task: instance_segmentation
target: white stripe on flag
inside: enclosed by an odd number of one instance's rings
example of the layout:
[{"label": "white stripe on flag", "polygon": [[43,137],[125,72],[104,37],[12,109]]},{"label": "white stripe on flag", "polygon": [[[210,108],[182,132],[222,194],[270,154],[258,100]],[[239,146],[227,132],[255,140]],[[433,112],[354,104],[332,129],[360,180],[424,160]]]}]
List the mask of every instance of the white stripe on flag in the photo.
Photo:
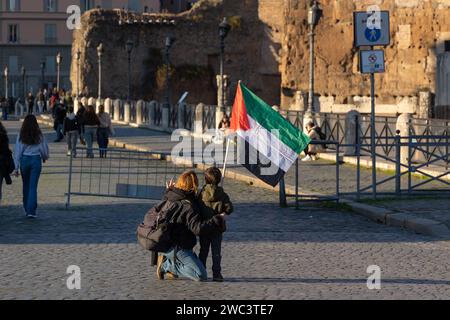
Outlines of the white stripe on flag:
[{"label": "white stripe on flag", "polygon": [[242,138],[246,140],[252,147],[256,149],[266,157],[274,164],[276,165],[286,173],[289,169],[298,158],[298,154],[286,145],[274,134],[263,127],[248,115],[249,122],[251,129],[246,131],[238,130],[236,133]]}]

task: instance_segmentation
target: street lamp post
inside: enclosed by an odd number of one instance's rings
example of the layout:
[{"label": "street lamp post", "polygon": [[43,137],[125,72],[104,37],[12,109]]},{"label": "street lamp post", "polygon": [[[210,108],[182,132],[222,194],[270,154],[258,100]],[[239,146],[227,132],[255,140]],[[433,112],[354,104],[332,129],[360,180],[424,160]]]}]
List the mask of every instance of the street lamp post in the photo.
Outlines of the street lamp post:
[{"label": "street lamp post", "polygon": [[41,67],[41,78],[42,76],[41,82],[41,86],[43,90],[45,87],[45,71],[46,65],[45,61],[42,61],[40,65]]},{"label": "street lamp post", "polygon": [[104,52],[103,43],[100,43],[97,48],[98,62],[98,82],[98,98],[99,102],[101,100],[102,92],[102,57]]},{"label": "street lamp post", "polygon": [[80,64],[81,52],[79,48],[78,49],[76,53],[77,65],[77,84],[76,97],[79,98],[80,90],[79,92],[80,76]]},{"label": "street lamp post", "polygon": [[22,66],[21,69],[22,80],[23,90],[24,106],[26,103],[26,70],[24,66]]},{"label": "street lamp post", "polygon": [[62,61],[62,57],[60,52],[59,51],[56,57],[57,69],[57,90],[59,93],[60,87],[60,66]]},{"label": "street lamp post", "polygon": [[308,12],[308,23],[310,27],[309,40],[310,38],[310,69],[309,90],[308,107],[307,112],[314,112],[314,70],[314,41],[315,33],[314,35],[315,28],[318,24],[322,14],[322,11],[319,6],[317,0],[311,0]]},{"label": "street lamp post", "polygon": [[4,70],[5,82],[5,97],[7,101],[8,99],[8,90],[9,86],[8,88],[9,69],[7,65]]},{"label": "street lamp post", "polygon": [[225,43],[225,39],[230,31],[231,27],[228,23],[226,18],[224,18],[222,22],[221,22],[219,26],[220,46],[220,66],[221,88],[221,104],[220,108],[222,113],[225,114],[225,97],[224,64]]},{"label": "street lamp post", "polygon": [[126,43],[126,49],[128,57],[128,83],[127,98],[127,102],[130,103],[131,99],[131,55],[134,45],[133,41],[129,40]]},{"label": "street lamp post", "polygon": [[9,70],[7,65],[4,70],[5,82],[5,103],[3,106],[2,114],[3,116],[3,120],[7,120],[7,114],[9,106],[8,88],[8,84]]},{"label": "street lamp post", "polygon": [[170,108],[170,50],[172,46],[176,39],[170,36],[167,36],[165,40],[165,48],[166,68],[166,93],[164,107],[169,108]]}]

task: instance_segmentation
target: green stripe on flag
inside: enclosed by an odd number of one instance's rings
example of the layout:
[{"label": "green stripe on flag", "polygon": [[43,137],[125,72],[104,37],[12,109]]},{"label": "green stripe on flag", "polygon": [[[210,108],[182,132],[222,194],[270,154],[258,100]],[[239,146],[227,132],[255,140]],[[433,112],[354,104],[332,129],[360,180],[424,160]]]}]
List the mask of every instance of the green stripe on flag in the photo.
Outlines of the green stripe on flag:
[{"label": "green stripe on flag", "polygon": [[270,106],[252,92],[241,83],[241,87],[246,109],[249,116],[251,117],[268,131],[275,130],[275,129],[279,131],[279,139],[286,145],[298,154],[300,154],[307,146],[311,141],[308,135],[299,130]]}]

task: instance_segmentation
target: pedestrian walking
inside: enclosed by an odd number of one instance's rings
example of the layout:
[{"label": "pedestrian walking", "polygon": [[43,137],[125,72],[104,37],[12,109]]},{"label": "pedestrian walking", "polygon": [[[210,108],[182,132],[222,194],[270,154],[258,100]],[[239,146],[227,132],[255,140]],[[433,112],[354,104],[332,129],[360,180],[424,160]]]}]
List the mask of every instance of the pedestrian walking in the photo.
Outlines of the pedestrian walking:
[{"label": "pedestrian walking", "polygon": [[39,114],[42,114],[44,111],[45,102],[45,98],[44,94],[42,90],[39,90],[38,94],[37,95],[37,105]]},{"label": "pedestrian walking", "polygon": [[64,125],[64,120],[66,116],[66,111],[63,105],[59,104],[57,104],[54,108],[54,129],[56,132],[56,140],[53,142],[60,142],[64,137],[64,131],[63,133]]},{"label": "pedestrian walking", "polygon": [[95,139],[97,133],[97,129],[100,123],[98,116],[96,115],[94,107],[92,105],[88,105],[86,110],[84,114],[83,120],[84,130],[84,138],[86,142],[87,146],[87,158],[94,158],[93,147],[93,143]]},{"label": "pedestrian walking", "polygon": [[14,172],[15,166],[11,151],[9,148],[9,140],[6,129],[0,121],[0,202],[2,199],[2,190],[3,180],[5,180],[5,183],[8,185],[12,184],[11,176],[10,175]]},{"label": "pedestrian walking", "polygon": [[85,132],[84,123],[84,115],[86,111],[86,109],[82,103],[80,101],[78,110],[76,114],[80,127],[80,142],[84,145],[86,144],[84,136]]},{"label": "pedestrian walking", "polygon": [[100,152],[100,158],[106,158],[107,150],[109,142],[109,137],[114,135],[114,127],[113,129],[111,118],[109,114],[105,112],[105,109],[103,105],[100,105],[99,108],[98,118],[100,123],[97,132],[97,141],[99,146]]},{"label": "pedestrian walking", "polygon": [[49,148],[41,131],[34,115],[27,115],[24,120],[22,127],[16,141],[14,154],[15,170],[15,175],[18,176],[20,171],[22,177],[23,187],[23,206],[27,217],[33,218],[37,218],[37,194],[38,184],[42,168],[42,163],[49,159]]},{"label": "pedestrian walking", "polygon": [[29,92],[26,101],[28,110],[28,114],[33,114],[35,113],[34,106],[34,101],[35,99],[31,92]]},{"label": "pedestrian walking", "polygon": [[76,150],[77,142],[81,132],[81,127],[78,118],[74,112],[73,106],[69,106],[67,115],[64,121],[64,136],[66,136],[67,143],[68,147],[67,156],[73,156],[75,159],[77,154]]},{"label": "pedestrian walking", "polygon": [[0,98],[0,105],[2,112],[2,119],[6,121],[7,120],[8,110],[8,103],[7,99],[3,96],[1,97]]}]

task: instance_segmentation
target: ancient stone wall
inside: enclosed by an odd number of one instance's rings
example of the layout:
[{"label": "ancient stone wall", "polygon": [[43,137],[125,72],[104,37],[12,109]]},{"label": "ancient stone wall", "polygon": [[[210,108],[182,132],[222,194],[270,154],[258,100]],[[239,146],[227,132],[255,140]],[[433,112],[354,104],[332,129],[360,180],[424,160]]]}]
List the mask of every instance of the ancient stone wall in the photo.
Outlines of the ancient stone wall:
[{"label": "ancient stone wall", "polygon": [[[216,76],[219,72],[219,45],[218,26],[224,16],[228,18],[232,28],[226,40],[226,52],[225,73],[231,76],[231,93],[235,88],[238,80],[242,80],[258,94],[272,104],[279,104],[281,76],[279,66],[283,21],[283,2],[278,0],[201,0],[190,11],[177,15],[154,15],[150,14],[130,16],[126,16],[124,12],[118,11],[92,10],[82,16],[82,28],[74,33],[74,41],[72,49],[72,61],[71,80],[75,91],[77,84],[77,67],[75,51],[81,49],[80,89],[88,88],[88,95],[93,96],[97,95],[98,69],[96,46],[102,41],[106,52],[103,56],[103,77],[102,96],[114,98],[127,96],[127,56],[124,45],[130,38],[135,44],[132,54],[132,86],[131,90],[133,99],[152,99],[163,101],[165,72],[164,63],[164,38],[169,35],[175,36],[176,41],[171,51],[172,74],[172,101],[176,101],[184,91],[189,91],[187,102],[194,103],[201,101],[208,104],[216,104]],[[125,23],[119,25],[120,15]],[[152,23],[139,23],[143,19]],[[125,22],[130,19],[130,24]]]},{"label": "ancient stone wall", "polygon": [[[391,14],[391,45],[386,48],[386,73],[376,76],[376,91],[379,103],[392,104],[398,103],[398,97],[410,96],[419,97],[419,91],[436,92],[436,57],[444,52],[444,40],[450,40],[450,0],[320,0],[324,15],[317,28],[316,57],[316,93],[322,96],[334,96],[336,103],[353,103],[353,96],[366,96],[370,94],[370,80],[368,75],[363,75],[358,72],[358,53],[353,47],[353,11],[366,11],[368,6],[378,3],[382,10],[389,10]],[[307,92],[308,88],[309,72],[308,67],[309,53],[307,17],[307,0],[285,0],[285,19],[282,56],[282,107],[290,107],[297,90]]]}]

